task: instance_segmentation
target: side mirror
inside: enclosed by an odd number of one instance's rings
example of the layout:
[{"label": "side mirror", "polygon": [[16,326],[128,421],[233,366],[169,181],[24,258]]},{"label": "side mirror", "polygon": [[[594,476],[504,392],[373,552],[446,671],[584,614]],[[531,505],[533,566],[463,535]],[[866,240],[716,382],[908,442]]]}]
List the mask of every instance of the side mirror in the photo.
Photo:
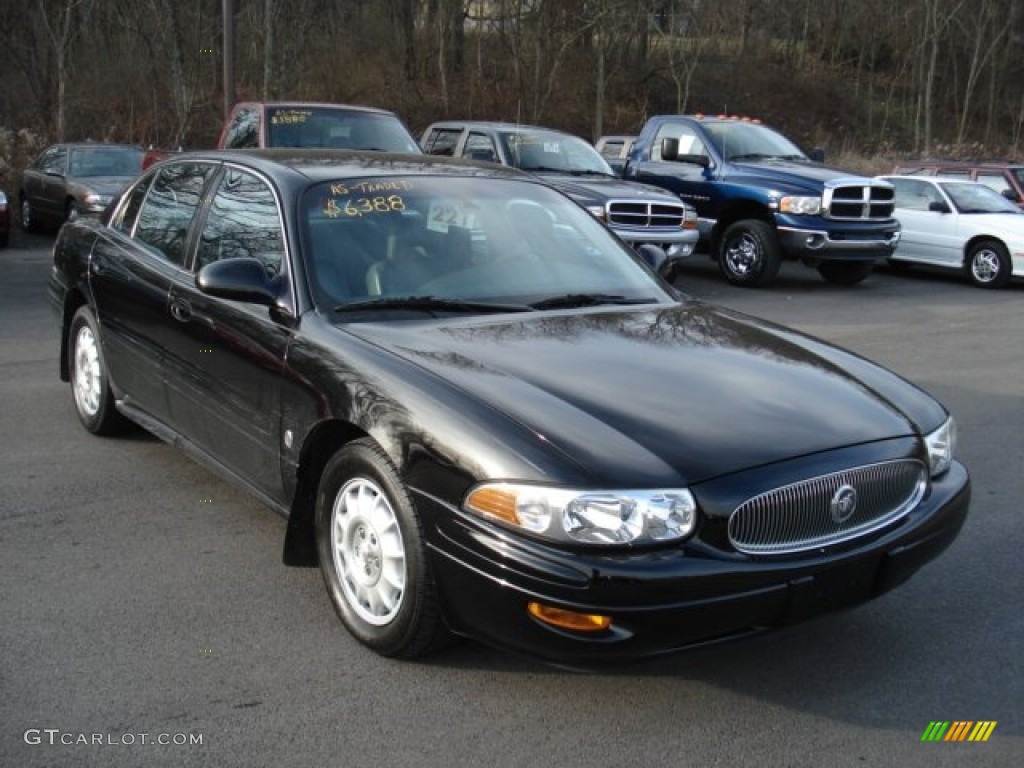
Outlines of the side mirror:
[{"label": "side mirror", "polygon": [[825,161],[825,149],[822,147],[814,147],[808,154],[808,156],[812,161],[822,163]]},{"label": "side mirror", "polygon": [[934,212],[946,214],[950,213],[950,209],[948,205],[944,202],[940,201],[933,201],[929,203],[928,210]]},{"label": "side mirror", "polygon": [[207,265],[200,270],[196,277],[196,285],[202,293],[221,298],[269,306],[273,306],[278,298],[278,293],[271,278],[262,262],[255,258],[242,257],[220,260]]},{"label": "side mirror", "polygon": [[678,162],[694,164],[707,169],[710,165],[710,159],[708,156],[701,154],[682,154],[675,157]]},{"label": "side mirror", "polygon": [[676,138],[672,138],[668,137],[661,140],[661,159],[666,160],[674,160],[678,157],[679,149],[679,140]]},{"label": "side mirror", "polygon": [[664,279],[670,280],[675,265],[662,248],[656,245],[650,244],[642,244],[636,250],[638,254],[649,267]]}]

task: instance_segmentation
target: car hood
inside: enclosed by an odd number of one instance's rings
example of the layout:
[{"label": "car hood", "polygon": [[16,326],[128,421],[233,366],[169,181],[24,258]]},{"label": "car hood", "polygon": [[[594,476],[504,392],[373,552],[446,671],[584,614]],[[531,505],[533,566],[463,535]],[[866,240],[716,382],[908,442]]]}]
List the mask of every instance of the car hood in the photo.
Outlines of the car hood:
[{"label": "car hood", "polygon": [[660,188],[645,184],[626,181],[615,177],[579,176],[570,174],[538,173],[538,177],[547,184],[558,189],[583,204],[601,204],[610,199],[627,199],[658,200],[680,202],[676,196]]},{"label": "car hood", "polygon": [[720,475],[825,450],[929,431],[942,423],[946,413],[938,403],[901,378],[857,356],[791,330],[695,301],[666,307],[623,310],[604,308],[508,316],[390,324],[348,324],[345,329],[447,380],[452,385],[529,428],[542,440],[563,452],[596,477],[621,478],[644,483],[695,483]]},{"label": "car hood", "polygon": [[808,161],[796,161],[777,159],[730,163],[723,174],[723,181],[778,188],[782,191],[807,191],[819,196],[822,183],[840,178],[855,179],[865,185],[870,185],[873,179]]},{"label": "car hood", "polygon": [[104,177],[69,178],[69,184],[81,190],[85,193],[93,193],[103,195],[116,196],[126,188],[137,177],[133,176],[103,176]]}]

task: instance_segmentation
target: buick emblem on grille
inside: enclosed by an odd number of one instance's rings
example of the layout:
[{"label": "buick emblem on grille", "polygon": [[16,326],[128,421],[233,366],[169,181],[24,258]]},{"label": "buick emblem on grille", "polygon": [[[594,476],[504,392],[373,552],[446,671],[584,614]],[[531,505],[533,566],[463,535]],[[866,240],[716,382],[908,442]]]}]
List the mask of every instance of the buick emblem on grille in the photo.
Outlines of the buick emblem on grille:
[{"label": "buick emblem on grille", "polygon": [[840,524],[845,522],[852,516],[856,509],[857,505],[857,491],[852,485],[844,484],[837,489],[833,495],[830,502],[830,513],[831,517],[835,523]]}]

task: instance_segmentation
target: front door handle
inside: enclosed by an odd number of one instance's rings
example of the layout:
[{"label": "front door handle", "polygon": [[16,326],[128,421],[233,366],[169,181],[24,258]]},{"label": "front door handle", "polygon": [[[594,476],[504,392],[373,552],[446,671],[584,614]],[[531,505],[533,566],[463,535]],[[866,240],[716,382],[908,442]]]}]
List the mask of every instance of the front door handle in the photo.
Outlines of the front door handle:
[{"label": "front door handle", "polygon": [[170,312],[173,317],[180,322],[186,323],[190,321],[192,316],[192,308],[187,300],[180,298],[173,298],[170,303]]}]

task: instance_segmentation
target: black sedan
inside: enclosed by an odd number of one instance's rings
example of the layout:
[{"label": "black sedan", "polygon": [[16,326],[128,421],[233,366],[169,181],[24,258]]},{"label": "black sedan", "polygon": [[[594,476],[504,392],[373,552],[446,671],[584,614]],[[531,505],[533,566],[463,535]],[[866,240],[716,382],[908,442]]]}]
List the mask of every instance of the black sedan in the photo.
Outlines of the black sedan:
[{"label": "black sedan", "polygon": [[283,560],[292,565],[320,565],[333,606],[352,635],[382,655],[412,658],[459,634],[560,662],[635,658],[775,627],[867,601],[899,584],[953,542],[967,514],[970,480],[954,455],[955,425],[942,406],[915,386],[864,359],[793,331],[681,296],[657,276],[665,254],[651,247],[638,257],[571,199],[514,171],[431,157],[292,150],[188,153],[154,166],[100,220],[82,219],[64,227],[55,246],[50,294],[61,330],[61,368],[83,426],[101,435],[139,424],[240,485],[288,518]]}]

